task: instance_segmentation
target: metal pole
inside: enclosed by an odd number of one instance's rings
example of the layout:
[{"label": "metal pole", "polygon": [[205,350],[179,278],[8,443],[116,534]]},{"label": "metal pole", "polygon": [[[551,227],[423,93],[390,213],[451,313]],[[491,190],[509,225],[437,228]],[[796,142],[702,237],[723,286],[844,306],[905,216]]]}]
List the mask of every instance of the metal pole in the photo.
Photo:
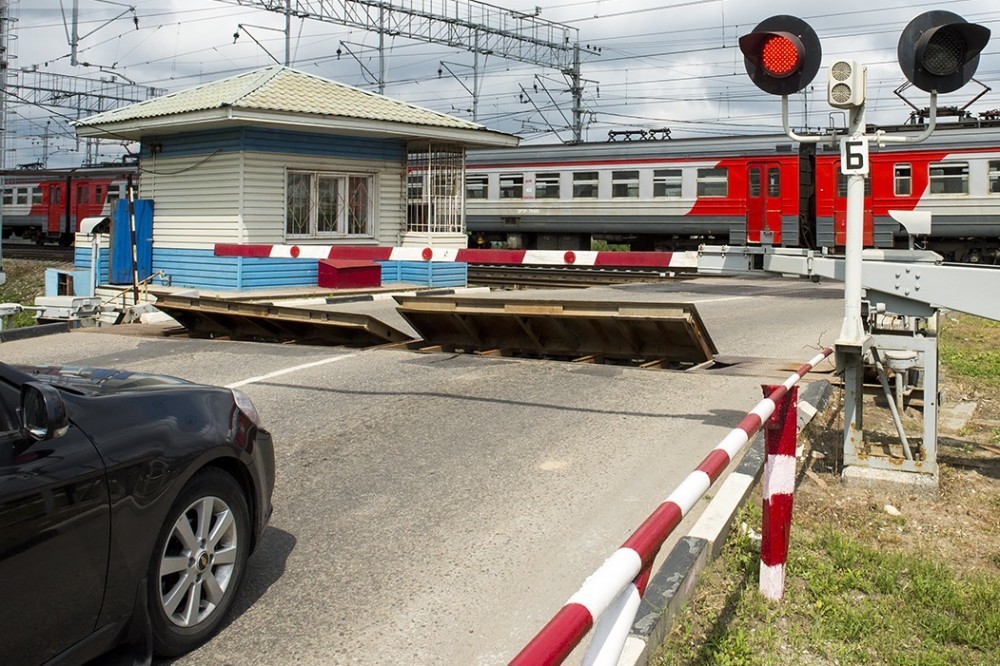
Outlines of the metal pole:
[{"label": "metal pole", "polygon": [[134,190],[132,176],[129,175],[127,183],[128,207],[130,237],[133,286],[133,304],[138,306],[139,300],[139,288],[136,241],[136,231],[134,201]]}]

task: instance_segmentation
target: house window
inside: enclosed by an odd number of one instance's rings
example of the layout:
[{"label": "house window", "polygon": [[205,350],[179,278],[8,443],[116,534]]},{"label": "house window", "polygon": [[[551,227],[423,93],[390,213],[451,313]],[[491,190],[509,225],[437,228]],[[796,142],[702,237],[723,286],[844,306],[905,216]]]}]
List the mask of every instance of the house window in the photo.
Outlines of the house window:
[{"label": "house window", "polygon": [[573,174],[573,198],[597,198],[599,190],[599,173],[595,171],[590,171],[586,172],[578,172]]},{"label": "house window", "polygon": [[659,169],[653,171],[653,195],[656,198],[669,197],[682,197],[682,173],[681,169]]},{"label": "house window", "polygon": [[616,171],[612,172],[612,198],[639,198],[639,170],[630,170],[628,171]]},{"label": "house window", "polygon": [[500,194],[500,199],[518,199],[523,198],[523,174],[500,174],[499,178]]},{"label": "house window", "polygon": [[724,167],[715,167],[713,168],[699,168],[697,171],[697,196],[702,197],[725,197],[728,193],[728,169]]},{"label": "house window", "polygon": [[896,164],[894,168],[894,192],[895,196],[908,196],[912,194],[912,168],[910,164]]},{"label": "house window", "polygon": [[546,173],[536,173],[535,199],[556,199],[560,198],[560,174],[555,172],[550,172]]},{"label": "house window", "polygon": [[488,192],[488,175],[469,175],[466,179],[466,199],[486,199]]},{"label": "house window", "polygon": [[968,194],[968,163],[961,162],[941,163],[931,164],[929,168],[930,194],[935,195],[955,195]]},{"label": "house window", "polygon": [[1000,194],[1000,161],[993,161],[989,161],[988,174],[988,190],[990,194]]},{"label": "house window", "polygon": [[373,236],[372,201],[372,176],[365,174],[341,174],[314,172],[288,171],[287,176],[285,235],[298,237]]}]

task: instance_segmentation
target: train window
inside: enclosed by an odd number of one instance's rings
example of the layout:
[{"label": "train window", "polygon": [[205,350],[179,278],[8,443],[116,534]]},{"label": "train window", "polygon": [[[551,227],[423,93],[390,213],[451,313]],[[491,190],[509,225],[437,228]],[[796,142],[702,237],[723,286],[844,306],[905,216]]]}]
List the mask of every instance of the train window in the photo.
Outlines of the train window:
[{"label": "train window", "polygon": [[681,197],[682,193],[682,173],[681,169],[658,169],[653,171],[653,195],[655,198],[668,197]]},{"label": "train window", "polygon": [[752,198],[758,198],[761,194],[761,169],[756,167],[750,169],[748,175],[749,196]]},{"label": "train window", "polygon": [[3,188],[3,204],[8,206],[13,204],[13,188]]},{"label": "train window", "polygon": [[470,175],[466,177],[466,199],[486,199],[488,191],[488,175]]},{"label": "train window", "polygon": [[33,205],[41,205],[43,202],[43,194],[41,188],[37,187],[33,187],[31,190],[31,200]]},{"label": "train window", "polygon": [[499,178],[500,196],[501,199],[523,198],[523,174],[500,174]]},{"label": "train window", "polygon": [[1000,161],[994,161],[990,160],[989,165],[988,177],[989,183],[989,194],[1000,194]]},{"label": "train window", "polygon": [[599,191],[599,173],[595,171],[590,171],[586,172],[577,172],[573,174],[573,198],[597,198]]},{"label": "train window", "polygon": [[728,195],[728,169],[724,167],[707,167],[697,169],[697,195],[700,197],[724,197]]},{"label": "train window", "polygon": [[23,188],[19,187],[16,191],[16,201],[17,205],[27,205],[29,201],[29,197],[28,188]]},{"label": "train window", "polygon": [[955,162],[953,163],[939,163],[931,164],[929,168],[930,194],[935,195],[945,195],[968,194],[969,190],[968,178],[969,174],[968,162]]},{"label": "train window", "polygon": [[612,172],[612,198],[639,198],[639,170],[630,170],[628,171],[616,171]]},{"label": "train window", "polygon": [[95,189],[95,198],[94,203],[103,203],[104,199],[103,195],[104,191],[102,186],[98,185]]},{"label": "train window", "polygon": [[781,192],[780,181],[780,169],[776,167],[772,168],[769,168],[767,172],[768,186],[768,197],[779,197]]},{"label": "train window", "polygon": [[908,196],[912,194],[912,168],[910,164],[896,164],[894,168],[894,192],[895,196]]},{"label": "train window", "polygon": [[551,198],[556,199],[560,198],[560,174],[556,172],[549,172],[545,173],[537,173],[535,179],[535,199],[547,199]]}]

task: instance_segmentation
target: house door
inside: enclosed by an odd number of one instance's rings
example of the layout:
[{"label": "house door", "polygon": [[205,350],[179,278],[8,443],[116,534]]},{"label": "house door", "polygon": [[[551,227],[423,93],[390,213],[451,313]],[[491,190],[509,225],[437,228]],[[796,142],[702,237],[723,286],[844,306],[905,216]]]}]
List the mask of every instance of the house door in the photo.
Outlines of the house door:
[{"label": "house door", "polygon": [[776,162],[750,162],[747,168],[747,243],[760,243],[777,245],[781,243],[781,174],[780,165]]}]

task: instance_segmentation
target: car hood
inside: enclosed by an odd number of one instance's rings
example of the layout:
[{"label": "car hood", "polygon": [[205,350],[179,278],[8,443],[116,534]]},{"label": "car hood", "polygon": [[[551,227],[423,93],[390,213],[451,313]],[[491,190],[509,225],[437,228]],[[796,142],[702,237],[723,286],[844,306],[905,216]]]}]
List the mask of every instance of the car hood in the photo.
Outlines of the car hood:
[{"label": "car hood", "polygon": [[137,390],[147,390],[161,388],[176,388],[182,386],[194,386],[191,382],[171,376],[140,373],[109,369],[75,366],[36,366],[18,365],[12,367],[38,380],[69,390],[87,394],[111,394]]}]

